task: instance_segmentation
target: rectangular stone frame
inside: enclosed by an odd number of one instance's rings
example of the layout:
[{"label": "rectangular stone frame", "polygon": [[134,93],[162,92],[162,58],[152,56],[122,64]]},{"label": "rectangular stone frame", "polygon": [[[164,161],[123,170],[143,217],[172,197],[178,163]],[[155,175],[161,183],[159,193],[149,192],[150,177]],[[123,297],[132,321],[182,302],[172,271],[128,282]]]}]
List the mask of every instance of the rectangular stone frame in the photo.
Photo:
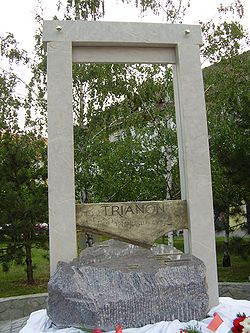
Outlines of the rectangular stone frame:
[{"label": "rectangular stone frame", "polygon": [[69,261],[77,256],[75,209],[74,162],[72,91],[72,62],[83,63],[160,63],[173,64],[174,72],[175,103],[177,122],[177,129],[181,183],[181,198],[187,201],[189,227],[188,236],[189,242],[184,247],[206,264],[207,278],[210,307],[218,304],[218,287],[215,242],[214,221],[212,200],[211,177],[207,128],[202,73],[200,63],[200,45],[202,44],[200,26],[145,23],[67,21],[54,21],[44,21],[43,39],[47,47],[48,89],[48,143],[49,204],[50,256],[51,274],[55,271],[58,260]]}]

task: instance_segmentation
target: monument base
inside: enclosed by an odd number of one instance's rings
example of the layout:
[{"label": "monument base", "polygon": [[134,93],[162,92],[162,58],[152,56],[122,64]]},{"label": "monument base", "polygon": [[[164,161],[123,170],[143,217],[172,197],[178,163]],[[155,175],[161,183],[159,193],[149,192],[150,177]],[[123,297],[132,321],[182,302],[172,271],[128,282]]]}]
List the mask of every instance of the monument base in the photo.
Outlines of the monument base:
[{"label": "monument base", "polygon": [[206,316],[208,309],[208,298],[205,277],[205,266],[200,260],[193,256],[187,256],[178,251],[163,245],[158,245],[150,249],[146,249],[119,241],[109,240],[82,251],[80,257],[69,263],[60,262],[55,273],[51,278],[48,287],[48,314],[55,325],[62,327],[69,326],[89,328],[99,327],[104,330],[114,330],[119,322],[123,328],[143,326],[147,324],[178,319],[185,322],[193,319],[200,320]]}]

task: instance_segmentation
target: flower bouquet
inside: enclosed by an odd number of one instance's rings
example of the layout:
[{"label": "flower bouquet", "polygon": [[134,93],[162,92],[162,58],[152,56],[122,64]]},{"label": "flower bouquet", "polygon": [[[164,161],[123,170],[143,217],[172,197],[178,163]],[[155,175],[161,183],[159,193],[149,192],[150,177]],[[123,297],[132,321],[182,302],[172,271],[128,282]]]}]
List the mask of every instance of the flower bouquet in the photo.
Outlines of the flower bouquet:
[{"label": "flower bouquet", "polygon": [[[250,317],[247,317],[245,313],[240,314],[240,312],[235,319],[233,321],[233,326],[229,332],[227,333],[250,333]],[[209,329],[214,332],[219,332],[219,329],[222,333],[224,331],[225,333],[226,326],[223,320],[218,313],[214,313],[214,317],[207,327]],[[222,326],[222,331],[221,329]]]},{"label": "flower bouquet", "polygon": [[250,333],[250,317],[248,317],[244,314],[246,313],[241,314],[239,313],[236,318],[235,318],[233,322],[233,326],[229,332],[230,333]]}]

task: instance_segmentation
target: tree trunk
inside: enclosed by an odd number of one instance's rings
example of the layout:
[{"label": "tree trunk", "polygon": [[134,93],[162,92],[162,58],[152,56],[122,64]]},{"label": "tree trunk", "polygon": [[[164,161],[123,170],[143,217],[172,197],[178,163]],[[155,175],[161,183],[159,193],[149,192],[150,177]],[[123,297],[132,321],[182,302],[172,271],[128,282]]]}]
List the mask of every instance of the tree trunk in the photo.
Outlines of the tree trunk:
[{"label": "tree trunk", "polygon": [[249,235],[250,233],[250,202],[247,202],[246,205],[246,221],[247,231]]},{"label": "tree trunk", "polygon": [[230,267],[231,265],[231,261],[229,251],[229,239],[230,233],[229,216],[229,212],[228,210],[226,214],[225,212],[223,218],[225,230],[224,248],[223,261],[223,267]]},{"label": "tree trunk", "polygon": [[27,239],[25,244],[26,262],[27,283],[30,284],[34,284],[33,271],[32,259],[31,250],[31,243],[29,239]]}]

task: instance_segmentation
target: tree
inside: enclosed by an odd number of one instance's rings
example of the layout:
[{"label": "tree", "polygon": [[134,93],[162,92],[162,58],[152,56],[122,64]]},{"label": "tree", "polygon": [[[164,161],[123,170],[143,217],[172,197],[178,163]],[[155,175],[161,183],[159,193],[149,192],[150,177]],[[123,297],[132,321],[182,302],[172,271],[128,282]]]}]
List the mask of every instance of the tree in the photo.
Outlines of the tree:
[{"label": "tree", "polygon": [[[2,69],[0,75],[1,94],[0,105],[0,121],[1,125],[0,140],[0,239],[1,243],[0,256],[0,260],[5,270],[8,270],[10,264],[13,260],[22,265],[24,257],[26,264],[27,280],[30,284],[34,282],[31,250],[33,245],[47,245],[48,235],[43,223],[47,223],[47,186],[46,143],[45,139],[37,133],[36,127],[32,127],[32,123],[29,111],[26,107],[26,100],[17,91],[18,85],[21,80],[15,74],[12,66],[14,62],[19,65],[20,61],[26,65],[29,61],[26,52],[18,49],[18,46],[13,36],[10,34],[1,39],[1,54],[6,63],[10,62],[11,66],[7,69]],[[26,116],[25,129],[20,130],[18,115],[22,110]]]},{"label": "tree", "polygon": [[[77,77],[74,109],[79,111],[78,118],[82,124],[85,118],[87,124],[81,133],[80,126],[76,131],[77,152],[81,154],[75,157],[80,166],[76,171],[79,190],[81,186],[88,188],[90,200],[96,201],[117,200],[145,200],[170,197],[175,198],[179,188],[178,179],[178,167],[168,169],[169,160],[176,160],[176,138],[174,134],[175,125],[165,135],[157,107],[164,109],[161,116],[165,118],[165,130],[167,121],[174,123],[174,117],[170,105],[173,104],[171,89],[172,74],[169,70],[158,86],[155,80],[150,85],[147,81],[151,79],[140,66],[136,67],[137,73],[131,82],[131,75],[125,74],[123,84],[121,74],[114,66],[90,67],[79,72],[79,76],[85,77],[83,81]],[[236,212],[244,199],[248,204],[249,190],[249,174],[247,170],[249,163],[248,146],[246,138],[249,130],[249,99],[247,95],[249,79],[244,73],[249,73],[249,65],[242,67],[233,62],[242,51],[242,46],[247,44],[247,34],[239,21],[243,17],[244,9],[240,0],[231,5],[218,9],[222,19],[217,24],[212,20],[201,25],[205,42],[202,48],[202,57],[212,64],[220,62],[220,71],[213,70],[213,75],[205,74],[206,95],[209,125],[215,213],[223,218],[226,233],[224,262],[226,266],[226,258],[230,259],[228,251],[229,237],[229,215]],[[138,106],[142,116],[138,123],[134,117],[134,105]],[[172,174],[177,175],[176,181],[172,182],[172,190],[162,190],[162,186],[167,188]],[[157,95],[161,87],[166,88],[166,81],[169,85],[165,92],[171,102],[164,101],[164,92]],[[162,134],[155,137],[148,130],[151,125],[157,133],[157,126]],[[157,140],[148,140],[149,154],[143,149],[143,141],[157,137]],[[114,101],[122,97],[122,102],[117,103],[113,102],[112,108],[106,100],[107,96]],[[136,78],[144,73],[145,82],[139,86]],[[115,142],[110,142],[106,139],[113,134],[119,134]],[[81,12],[78,6],[76,18],[81,17]],[[128,117],[133,121],[126,120],[128,108],[131,113]],[[145,116],[149,110],[153,111],[150,117]],[[165,159],[161,148],[168,147],[165,151]],[[163,69],[156,66],[159,75]],[[229,20],[225,18],[227,14],[233,17]],[[136,134],[130,135],[131,127]],[[168,140],[160,140],[164,135]],[[145,124],[136,128],[136,124]],[[86,84],[91,77],[91,84]],[[137,142],[139,137],[144,139]],[[149,92],[153,91],[153,98]],[[136,162],[132,161],[136,155]],[[236,82],[236,87],[231,83]],[[246,130],[241,130],[244,125]],[[170,171],[167,175],[165,170]],[[231,147],[230,142],[234,141]],[[89,143],[89,134],[91,139]]]},{"label": "tree", "polygon": [[[77,195],[83,187],[87,190],[90,201],[129,200],[146,200],[158,198],[177,198],[179,194],[177,152],[171,67],[165,66],[90,65],[73,65],[73,103],[75,127],[75,162]],[[231,21],[223,20],[216,25],[213,21],[202,24],[202,29],[205,39],[203,50],[203,58],[209,58],[211,64],[224,58],[228,58],[240,52],[240,46],[245,36],[244,30],[236,18]],[[24,102],[25,110],[30,113],[33,108],[39,109],[41,129],[46,123],[46,62],[41,41],[41,30],[39,27],[36,36],[36,63],[31,64],[33,76],[28,89],[28,95]],[[178,23],[182,21],[186,9],[189,5],[189,1],[170,1],[166,3],[160,0],[136,1],[129,0],[127,2],[136,3],[143,13],[147,10],[152,10],[158,14],[163,7],[167,22]],[[66,6],[65,19],[74,19],[97,20],[105,14],[105,0],[98,1],[68,0]],[[227,8],[220,7],[220,12],[222,16],[229,12],[238,14],[240,18],[243,13],[243,8],[239,0]],[[221,161],[216,158],[215,170],[219,170]],[[29,123],[34,127],[30,116]],[[41,16],[37,15],[37,19],[41,21]],[[61,2],[57,5],[60,9]],[[228,175],[223,172],[223,177]],[[223,183],[229,180],[225,178]]]},{"label": "tree", "polygon": [[228,257],[229,231],[230,233],[229,219],[229,215],[239,211],[239,207],[245,202],[249,206],[250,188],[250,174],[249,169],[250,157],[249,153],[250,145],[249,127],[250,123],[250,112],[249,107],[250,103],[249,86],[249,78],[248,74],[250,69],[250,51],[243,54],[232,56],[226,59],[222,59],[219,63],[208,68],[204,72],[207,95],[206,93],[210,139],[210,144],[212,168],[213,184],[214,202],[215,212],[222,217],[225,225],[226,238],[225,239],[225,256]]},{"label": "tree", "polygon": [[[126,197],[135,200],[139,198],[150,198],[142,193],[150,192],[152,198],[169,196],[174,198],[178,196],[179,191],[178,170],[177,163],[173,163],[171,173],[169,169],[169,160],[176,161],[177,155],[173,108],[172,73],[168,67],[158,66],[87,65],[74,65],[73,72],[73,91],[74,99],[73,103],[75,126],[75,153],[77,194],[84,187],[89,193],[89,200],[126,200]],[[239,53],[244,42],[246,34],[240,23],[244,10],[240,1],[236,0],[233,4],[226,7],[220,6],[219,11],[222,19],[216,24],[213,20],[202,24],[202,30],[205,41],[202,51],[203,59],[209,59],[210,64]],[[190,1],[167,1],[154,0],[146,1],[142,0],[133,2],[140,8],[142,14],[148,10],[158,13],[165,13],[167,22],[178,23],[182,22],[186,10],[190,5]],[[105,15],[105,0],[95,1],[67,0],[64,18],[69,19],[97,20]],[[143,145],[143,141],[148,141],[148,149],[151,144],[154,149],[147,153]],[[168,141],[164,141],[163,128],[167,122],[169,126],[166,137]],[[172,188],[164,191],[163,187],[167,188],[169,184],[168,180],[173,173]],[[116,142],[110,142],[109,138],[116,134]],[[163,170],[168,170],[165,174],[165,179],[162,179]],[[231,20],[227,19],[227,14],[231,14]],[[59,0],[58,9],[63,4]],[[149,173],[154,181],[150,182]],[[168,148],[163,152],[163,146]]]},{"label": "tree", "polygon": [[205,80],[207,88],[207,104],[209,125],[211,136],[210,140],[211,144],[211,151],[218,161],[224,168],[226,174],[231,181],[241,189],[241,197],[248,203],[250,191],[250,175],[248,166],[250,161],[249,151],[250,145],[249,133],[250,115],[249,107],[250,97],[248,89],[249,83],[249,78],[248,73],[250,69],[250,53],[249,51],[242,54],[226,59],[215,65],[205,70]]},{"label": "tree", "polygon": [[[155,14],[159,15],[161,14],[166,15],[166,19],[169,23],[173,23],[177,22],[181,23],[187,9],[190,5],[190,0],[181,1],[177,0],[171,0],[167,1],[161,0],[120,0],[120,2],[125,3],[131,3],[140,9],[141,15],[143,15],[147,10],[151,11]],[[107,1],[103,0],[66,0],[66,8],[64,18],[72,20],[72,19],[79,20],[77,19],[88,20],[97,20],[105,16],[105,12],[106,6]],[[62,7],[63,1],[59,0],[58,3],[58,11]]]},{"label": "tree", "polygon": [[[84,119],[75,128],[75,139],[76,181],[78,193],[83,186],[88,193],[89,201],[109,201],[148,200],[165,199],[169,194],[173,198],[179,196],[179,187],[173,186],[175,180],[173,170],[177,168],[177,142],[174,121],[173,89],[171,80],[167,80],[171,75],[171,71],[168,67],[148,66],[105,65],[107,66],[88,66],[84,76],[79,73],[75,80],[83,80],[87,77],[92,79],[87,83],[82,81],[84,95],[80,93],[74,95],[77,99],[82,98],[86,100],[90,96],[85,110],[78,110],[77,105],[74,109],[79,111],[78,119]],[[95,80],[92,75],[88,75],[88,71],[96,70]]]},{"label": "tree", "polygon": [[[127,183],[131,182],[134,190],[137,186],[141,189],[132,199],[147,198],[140,194],[149,187],[152,198],[163,198],[167,196],[167,191],[159,193],[157,189],[161,188],[160,184],[167,184],[166,179],[170,178],[170,172],[164,181],[161,176],[168,167],[168,160],[176,160],[176,147],[175,126],[169,127],[168,134],[172,131],[171,139],[167,133],[168,142],[160,140],[165,134],[161,128],[171,121],[174,125],[173,107],[172,76],[171,70],[158,66],[154,66],[155,79],[158,75],[157,80],[153,79],[150,73],[151,67],[138,66],[133,68],[126,66],[76,65],[74,72],[75,76],[74,83],[74,103],[75,117],[78,128],[76,130],[76,150],[80,155],[76,157],[76,162],[82,164],[76,170],[78,189],[82,186],[88,188],[92,195],[92,200],[100,200],[100,193],[105,189],[111,193],[101,197],[104,201],[117,196],[117,189],[123,186],[126,178],[126,170],[131,170],[127,173],[133,178],[128,177]],[[236,1],[234,5],[218,8],[221,16],[229,14],[234,15],[231,21],[223,19],[217,25],[212,21],[202,24],[202,29],[205,41],[202,51],[203,59],[207,59],[212,63],[231,57],[239,53],[245,40],[246,33],[240,23],[243,13],[243,7],[240,1]],[[145,160],[138,165],[139,149],[143,145],[134,139],[138,137],[138,133],[142,133],[152,139],[152,129],[157,132],[160,123],[160,134],[157,138],[157,142],[149,142],[148,147],[152,147],[162,153],[155,154],[152,160],[148,159],[145,150],[142,154]],[[68,1],[68,7],[67,16],[70,12],[74,18],[95,19],[104,13],[99,11],[97,17],[91,10],[86,17],[87,8],[80,5],[84,2],[78,1],[72,2]],[[136,152],[138,173],[131,171],[132,163],[125,163],[124,158],[125,153],[128,161],[133,161],[133,145],[137,145]],[[147,2],[139,2],[143,11],[146,7],[154,10],[159,9],[160,1],[151,1]],[[147,175],[143,173],[147,168],[153,179],[159,179],[159,184],[155,181],[152,189],[147,181]],[[122,132],[122,136],[118,136],[115,143],[108,142],[107,138],[118,130]],[[221,175],[221,160],[213,164],[213,173],[217,172]],[[170,141],[172,146],[164,152],[169,158],[163,157],[162,147],[168,147]],[[151,171],[156,169],[157,160],[162,167],[157,174]],[[132,189],[125,184],[128,198],[131,198]],[[174,199],[179,188],[178,181],[173,183],[175,189]],[[181,21],[180,12],[175,12],[175,21]],[[213,101],[214,97],[209,95],[209,90],[206,95],[208,102]],[[100,189],[98,195],[93,195],[95,186]],[[228,197],[228,207],[236,201]],[[228,175],[223,178],[224,185],[229,182]],[[130,131],[132,126],[137,135],[131,136]],[[98,10],[104,6],[105,2],[99,2]],[[138,77],[144,77],[145,81],[138,83]],[[95,171],[89,169],[92,160]],[[175,168],[171,172],[177,174],[179,170]],[[118,173],[121,169],[123,176],[122,180]],[[172,20],[171,10],[167,19]],[[236,129],[231,126],[230,130],[231,134]],[[89,174],[84,177],[85,170],[89,170]],[[124,193],[120,200],[125,200],[126,194]],[[124,152],[122,158],[117,152]],[[161,164],[160,160],[165,160],[165,165]],[[211,133],[216,129],[210,126]],[[101,168],[98,161],[99,157],[101,161]],[[165,125],[161,121],[165,117]],[[103,174],[107,177],[101,177],[99,173]],[[216,188],[225,188],[225,186],[218,186]],[[85,122],[81,132],[80,127]],[[102,145],[104,153],[100,151]],[[151,133],[148,131],[151,124]],[[144,162],[145,169],[141,168]],[[78,162],[81,157],[83,162]],[[205,77],[209,84],[209,78]],[[169,100],[165,101],[166,95]],[[162,113],[158,112],[160,107]],[[140,173],[141,178],[137,179]],[[99,176],[99,181],[95,182]],[[90,182],[86,184],[88,178]],[[89,138],[93,141],[88,142]],[[222,180],[221,176],[217,179]]]},{"label": "tree", "polygon": [[214,206],[216,215],[221,217],[224,224],[225,232],[225,246],[223,262],[224,266],[230,266],[229,243],[229,235],[230,231],[229,216],[239,212],[239,208],[244,200],[247,204],[249,200],[249,173],[245,163],[249,163],[249,139],[249,105],[249,94],[247,88],[249,84],[249,79],[245,74],[249,69],[249,56],[239,55],[249,43],[248,35],[241,25],[240,21],[244,14],[244,8],[240,1],[235,1],[235,4],[230,5],[226,8],[220,7],[219,12],[223,14],[229,13],[234,18],[231,22],[225,20],[216,25],[213,21],[203,25],[203,31],[206,37],[205,50],[204,54],[210,58],[212,63],[218,63],[204,71],[204,75],[206,86],[206,98],[208,113],[208,123],[209,127],[212,171],[214,202]]},{"label": "tree", "polygon": [[[107,65],[75,65],[73,69],[73,90],[74,100],[73,105],[75,120],[75,169],[77,194],[84,188],[88,193],[88,201],[113,201],[165,199],[166,197],[178,198],[180,194],[178,175],[177,141],[174,120],[174,110],[172,80],[172,72],[169,66]],[[65,19],[96,20],[105,15],[105,1],[76,1],[66,1]],[[166,15],[166,21],[173,22],[182,20],[186,9],[189,5],[189,1],[169,1],[165,3],[161,1],[134,1],[143,14],[146,10],[151,10],[156,13],[163,9]]]},{"label": "tree", "polygon": [[6,270],[10,262],[14,260],[18,263],[22,263],[22,259],[24,256],[26,264],[27,280],[30,285],[34,282],[31,250],[33,245],[47,245],[48,236],[46,228],[44,229],[44,223],[47,223],[47,193],[46,150],[46,143],[43,138],[38,138],[32,133],[19,133],[13,134],[7,131],[1,133],[0,142],[0,210],[1,218],[0,223],[1,227],[0,232],[0,238],[4,245],[1,251],[0,259]]}]

